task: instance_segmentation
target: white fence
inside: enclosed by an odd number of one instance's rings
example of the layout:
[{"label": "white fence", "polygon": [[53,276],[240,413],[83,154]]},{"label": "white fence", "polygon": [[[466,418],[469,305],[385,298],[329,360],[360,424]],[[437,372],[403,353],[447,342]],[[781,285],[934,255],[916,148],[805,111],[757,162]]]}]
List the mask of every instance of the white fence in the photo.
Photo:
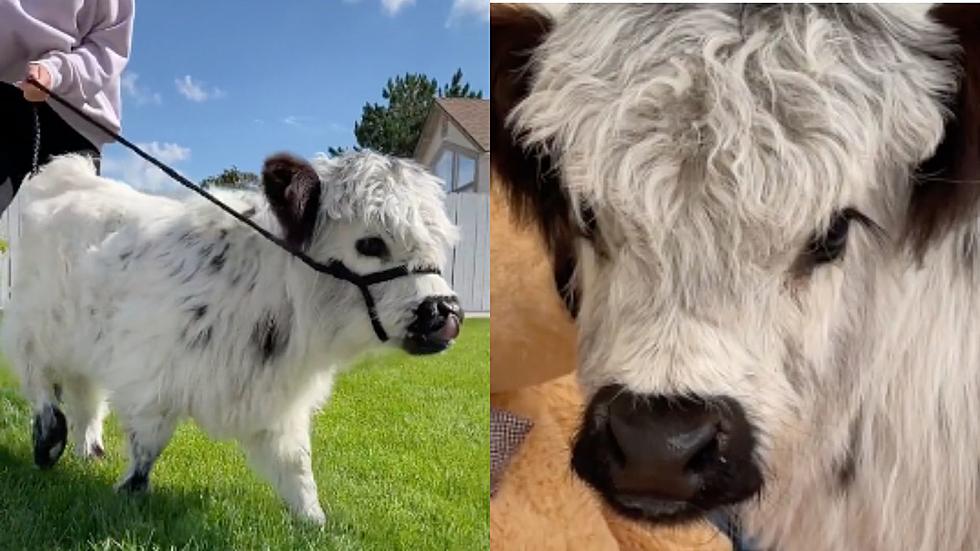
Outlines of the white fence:
[{"label": "white fence", "polygon": [[[489,268],[489,196],[485,194],[469,193],[455,193],[447,195],[447,209],[451,220],[459,226],[461,239],[458,245],[448,256],[448,265],[443,268],[444,275],[458,294],[464,311],[468,313],[490,313]],[[5,307],[10,295],[10,286],[12,267],[10,251],[17,247],[20,230],[20,194],[0,219],[0,239],[6,241],[9,247],[7,252],[0,254],[0,308]]]},{"label": "white fence", "polygon": [[13,267],[11,257],[11,252],[18,244],[20,233],[20,199],[23,195],[18,195],[11,203],[0,219],[0,239],[6,243],[8,249],[0,254],[0,309],[5,308],[10,296],[10,286]]},{"label": "white fence", "polygon": [[447,208],[450,218],[459,228],[461,238],[459,244],[449,255],[448,264],[442,272],[458,295],[463,309],[466,313],[490,313],[490,259],[489,242],[490,234],[489,211],[489,195],[481,193],[452,193],[447,196]]}]

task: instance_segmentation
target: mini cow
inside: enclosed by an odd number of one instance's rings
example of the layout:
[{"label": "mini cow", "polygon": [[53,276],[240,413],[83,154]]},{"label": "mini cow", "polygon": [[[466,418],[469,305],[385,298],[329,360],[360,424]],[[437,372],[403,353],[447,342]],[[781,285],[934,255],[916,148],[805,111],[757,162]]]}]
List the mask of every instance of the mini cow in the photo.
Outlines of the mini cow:
[{"label": "mini cow", "polygon": [[[182,201],[146,195],[120,183],[97,176],[90,160],[79,156],[57,157],[24,185],[23,235],[18,248],[12,298],[4,322],[4,347],[34,408],[35,463],[51,468],[70,439],[78,456],[91,458],[103,455],[102,429],[107,397],[128,435],[130,465],[116,488],[136,492],[147,489],[150,470],[181,418],[191,417],[212,436],[237,438],[255,469],[269,479],[297,516],[318,523],[325,522],[311,468],[310,423],[312,413],[327,399],[335,374],[368,350],[382,346],[380,336],[414,354],[445,350],[456,337],[463,317],[454,293],[436,272],[457,235],[445,212],[441,182],[414,163],[365,152],[308,162],[283,154],[267,159],[262,174],[263,192],[218,192],[225,202],[315,261],[342,266],[355,274],[373,274],[404,265],[411,274],[371,285],[366,293],[350,282],[319,272],[202,199]],[[380,331],[372,325],[366,301],[373,302]]]},{"label": "mini cow", "polygon": [[575,5],[549,16],[525,7],[492,5],[491,111],[493,167],[505,182],[513,205],[541,228],[550,243],[558,284],[578,318],[580,382],[590,400],[572,454],[572,468],[622,514],[655,522],[679,522],[716,510],[731,510],[765,550],[980,550],[980,73],[980,9],[974,6],[793,5]]}]

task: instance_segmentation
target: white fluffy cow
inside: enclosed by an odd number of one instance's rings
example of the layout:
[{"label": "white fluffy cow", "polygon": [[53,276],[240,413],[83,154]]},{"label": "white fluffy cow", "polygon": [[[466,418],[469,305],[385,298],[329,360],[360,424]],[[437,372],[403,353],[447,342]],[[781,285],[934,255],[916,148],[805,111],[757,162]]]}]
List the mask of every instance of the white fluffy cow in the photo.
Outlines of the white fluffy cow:
[{"label": "white fluffy cow", "polygon": [[[35,463],[44,468],[54,465],[69,439],[78,455],[89,458],[103,454],[102,429],[107,397],[128,435],[130,466],[117,487],[129,491],[146,490],[151,467],[182,418],[190,417],[213,436],[237,438],[256,469],[269,479],[296,514],[315,523],[324,521],[311,468],[310,423],[312,413],[328,396],[335,374],[364,352],[382,345],[372,326],[361,290],[347,281],[318,272],[202,199],[181,201],[142,194],[121,183],[97,176],[91,161],[79,156],[56,158],[23,186],[23,237],[15,254],[16,271],[9,309],[4,320],[4,347],[34,408]],[[356,153],[311,164],[283,153],[266,160],[262,176],[263,192],[220,194],[232,206],[319,263],[335,262],[360,275],[404,265],[412,272],[440,267],[456,233],[445,212],[441,182],[413,163],[370,153]],[[442,277],[433,273],[414,273],[369,286],[384,334],[411,353],[437,352],[447,347],[457,335],[462,317],[456,297]]]},{"label": "white fluffy cow", "polygon": [[621,513],[655,522],[675,522],[730,508],[765,550],[980,550],[980,117],[980,9],[973,6],[825,5],[629,5],[574,5],[551,17],[521,7],[492,6],[492,161],[518,207],[545,232],[559,268],[577,262],[568,302],[578,310],[580,379],[590,400],[573,452],[572,467]]}]

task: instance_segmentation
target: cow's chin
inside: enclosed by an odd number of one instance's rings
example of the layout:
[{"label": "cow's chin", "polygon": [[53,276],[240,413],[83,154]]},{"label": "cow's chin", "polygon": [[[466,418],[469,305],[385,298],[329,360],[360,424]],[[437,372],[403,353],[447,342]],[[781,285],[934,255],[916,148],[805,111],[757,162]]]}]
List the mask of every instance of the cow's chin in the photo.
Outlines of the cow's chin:
[{"label": "cow's chin", "polygon": [[691,502],[662,499],[655,496],[636,494],[615,493],[603,491],[599,491],[606,503],[617,513],[623,517],[657,526],[673,526],[719,518],[723,518],[731,512],[732,508],[750,499],[749,497],[739,500],[734,500],[728,504],[718,504],[710,505]]},{"label": "cow's chin", "polygon": [[620,514],[631,519],[641,520],[656,524],[677,524],[689,522],[704,518],[709,512],[686,501],[663,500],[652,496],[621,494],[612,494],[604,496],[608,503]]},{"label": "cow's chin", "polygon": [[431,354],[437,354],[444,351],[454,344],[459,333],[459,318],[455,316],[450,316],[446,322],[447,326],[435,331],[428,333],[415,333],[409,332],[402,340],[402,350],[414,356],[423,356]]},{"label": "cow's chin", "polygon": [[666,526],[682,524],[704,520],[713,517],[715,513],[722,513],[751,498],[755,494],[736,497],[729,499],[708,502],[667,499],[657,495],[625,492],[606,485],[597,485],[587,480],[586,481],[616,513],[631,520],[641,521],[654,525],[662,525]]},{"label": "cow's chin", "polygon": [[453,341],[446,341],[432,340],[420,335],[411,335],[403,338],[401,346],[404,351],[412,355],[428,355],[437,354],[446,350],[452,345]]}]

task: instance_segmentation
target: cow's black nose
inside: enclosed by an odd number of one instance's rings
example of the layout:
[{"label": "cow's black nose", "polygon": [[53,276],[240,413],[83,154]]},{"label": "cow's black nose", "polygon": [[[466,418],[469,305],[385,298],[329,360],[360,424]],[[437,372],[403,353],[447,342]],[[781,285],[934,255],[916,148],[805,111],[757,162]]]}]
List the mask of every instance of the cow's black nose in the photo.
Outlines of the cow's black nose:
[{"label": "cow's black nose", "polygon": [[439,296],[426,298],[415,310],[414,319],[408,328],[404,344],[405,350],[413,354],[423,354],[439,352],[446,349],[458,335],[464,316],[456,296]]},{"label": "cow's black nose", "polygon": [[630,396],[621,394],[609,403],[609,427],[611,444],[617,446],[623,455],[624,462],[611,472],[614,485],[622,491],[633,493],[654,493],[666,499],[685,500],[692,499],[701,485],[701,471],[713,462],[724,460],[719,454],[718,439],[721,421],[719,413],[689,404],[671,404],[664,400],[636,400]]},{"label": "cow's black nose", "polygon": [[602,492],[611,503],[623,512],[652,519],[672,519],[695,515],[713,507],[737,502],[758,492],[762,482],[761,474],[752,457],[754,439],[751,427],[741,406],[733,399],[721,397],[635,395],[619,386],[609,386],[600,390],[590,402],[573,454],[573,469],[585,480]]}]

